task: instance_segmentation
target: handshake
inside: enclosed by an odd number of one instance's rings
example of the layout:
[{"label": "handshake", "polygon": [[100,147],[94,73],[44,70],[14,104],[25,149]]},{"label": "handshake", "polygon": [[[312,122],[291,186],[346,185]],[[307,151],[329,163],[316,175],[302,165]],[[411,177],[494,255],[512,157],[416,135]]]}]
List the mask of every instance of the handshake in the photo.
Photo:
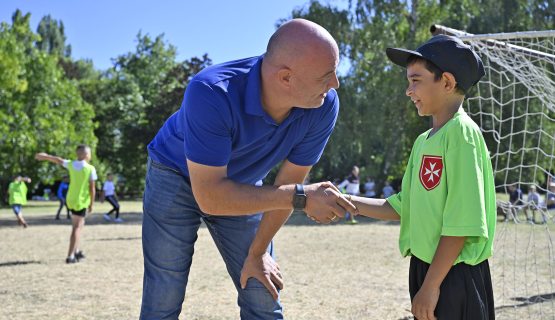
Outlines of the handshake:
[{"label": "handshake", "polygon": [[330,182],[323,182],[303,186],[307,198],[304,210],[308,217],[314,221],[320,223],[328,224],[336,221],[340,218],[344,217],[346,212],[356,215],[358,214],[358,210],[351,197],[351,195],[345,195],[341,193],[337,187]]}]

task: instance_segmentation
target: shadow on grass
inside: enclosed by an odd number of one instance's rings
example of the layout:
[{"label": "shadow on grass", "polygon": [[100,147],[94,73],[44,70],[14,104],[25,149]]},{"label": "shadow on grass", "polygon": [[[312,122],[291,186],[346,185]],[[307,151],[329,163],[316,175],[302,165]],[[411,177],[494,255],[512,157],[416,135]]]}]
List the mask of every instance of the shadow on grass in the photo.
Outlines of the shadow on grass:
[{"label": "shadow on grass", "polygon": [[118,237],[116,238],[106,238],[94,239],[90,239],[90,241],[129,241],[140,240],[143,238],[139,237]]},{"label": "shadow on grass", "polygon": [[[86,225],[112,225],[116,224],[131,225],[138,225],[142,224],[142,212],[126,212],[124,213],[120,213],[120,217],[125,221],[122,223],[117,223],[104,220],[103,213],[93,213],[92,215],[88,215],[86,219]],[[59,220],[55,220],[53,215],[23,215],[28,224],[30,230],[34,226],[59,225],[71,225],[71,219],[67,219],[66,216],[62,216]],[[15,227],[21,228],[17,223],[15,216],[11,215],[12,216],[0,218],[0,228]]]},{"label": "shadow on grass", "polygon": [[548,302],[552,300],[555,300],[555,292],[551,293],[531,296],[529,297],[515,297],[510,299],[522,303],[511,305],[505,305],[494,308],[497,310],[512,308],[521,308],[540,303]]},{"label": "shadow on grass", "polygon": [[0,268],[3,267],[17,266],[31,264],[42,264],[42,262],[40,261],[36,261],[33,260],[29,261],[14,261],[4,262],[0,262]]}]

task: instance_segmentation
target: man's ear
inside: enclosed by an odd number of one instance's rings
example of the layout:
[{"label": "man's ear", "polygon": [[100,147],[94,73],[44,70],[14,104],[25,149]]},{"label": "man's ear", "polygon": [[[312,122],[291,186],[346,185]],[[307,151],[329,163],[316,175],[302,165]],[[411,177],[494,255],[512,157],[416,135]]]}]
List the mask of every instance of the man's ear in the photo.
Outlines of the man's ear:
[{"label": "man's ear", "polygon": [[288,88],[292,85],[290,83],[291,79],[291,73],[292,75],[291,69],[290,69],[287,67],[282,67],[277,73],[278,80],[280,84]]}]

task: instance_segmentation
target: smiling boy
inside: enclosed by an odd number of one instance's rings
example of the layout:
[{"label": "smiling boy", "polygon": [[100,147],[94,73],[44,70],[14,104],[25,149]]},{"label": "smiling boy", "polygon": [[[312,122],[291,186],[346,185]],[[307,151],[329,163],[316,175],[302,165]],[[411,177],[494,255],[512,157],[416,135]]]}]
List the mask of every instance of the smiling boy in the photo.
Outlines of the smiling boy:
[{"label": "smiling boy", "polygon": [[411,256],[409,275],[409,288],[412,304],[411,312],[419,320],[432,319],[467,320],[495,319],[491,278],[487,259],[492,255],[496,219],[495,188],[491,163],[488,150],[479,128],[462,108],[465,94],[484,74],[483,64],[478,55],[458,38],[439,34],[429,40],[414,51],[389,47],[386,54],[393,63],[407,68],[408,87],[405,94],[410,97],[420,116],[431,116],[433,124],[431,129],[421,134],[414,143],[402,183],[402,191],[384,200],[355,197],[351,199],[362,215],[387,220],[401,220],[399,246],[403,256]]}]

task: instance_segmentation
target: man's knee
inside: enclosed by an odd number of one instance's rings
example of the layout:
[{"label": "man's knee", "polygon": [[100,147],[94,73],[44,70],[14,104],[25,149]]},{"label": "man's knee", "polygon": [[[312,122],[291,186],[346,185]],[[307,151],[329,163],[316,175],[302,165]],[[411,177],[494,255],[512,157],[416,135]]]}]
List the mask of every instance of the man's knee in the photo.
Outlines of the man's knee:
[{"label": "man's knee", "polygon": [[266,287],[263,286],[261,282],[253,278],[250,278],[245,289],[239,288],[239,304],[241,308],[241,319],[282,319],[282,308],[279,299],[275,300]]}]

